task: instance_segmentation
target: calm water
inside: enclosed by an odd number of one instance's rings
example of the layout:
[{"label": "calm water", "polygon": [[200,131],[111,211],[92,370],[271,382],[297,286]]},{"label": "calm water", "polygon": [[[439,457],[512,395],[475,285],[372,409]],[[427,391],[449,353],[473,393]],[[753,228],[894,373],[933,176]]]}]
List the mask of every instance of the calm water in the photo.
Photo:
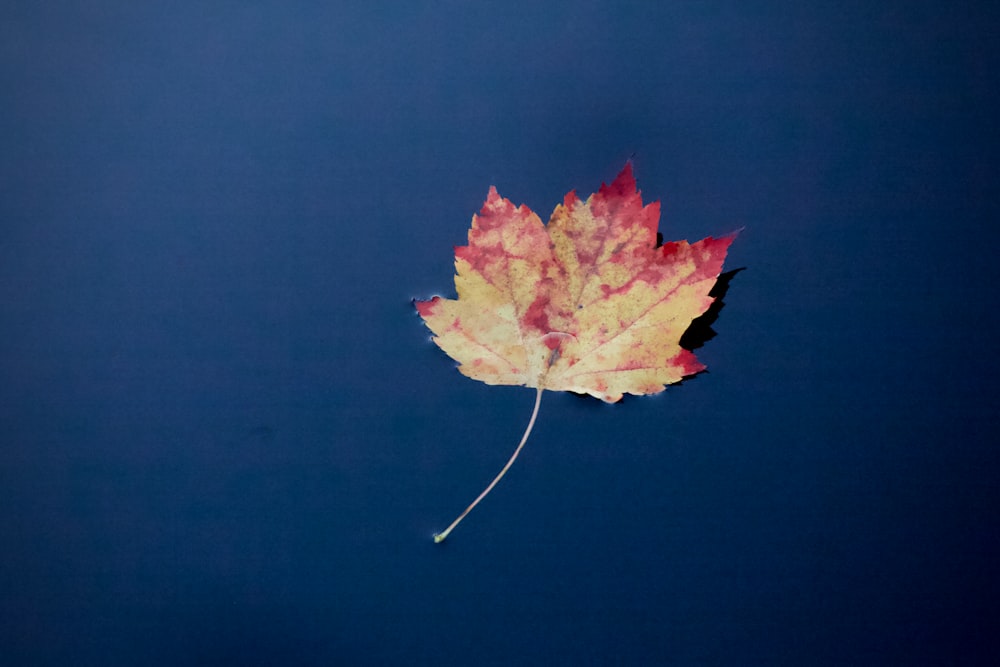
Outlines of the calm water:
[{"label": "calm water", "polygon": [[[997,472],[995,259],[997,240],[994,17],[969,7],[925,3],[719,3],[677,8],[625,3],[376,4],[364,9],[320,2],[213,5],[121,2],[86,8],[67,2],[1,10],[0,71],[7,95],[0,111],[0,634],[3,665],[257,664],[310,665],[986,664],[997,649]],[[632,157],[643,195],[663,202],[663,236],[694,240],[744,227],[726,266],[738,268],[712,339],[697,353],[710,371],[656,396],[609,405],[570,395],[546,394],[532,439],[504,481],[442,546],[431,541],[506,462],[529,416],[534,393],[468,381],[431,343],[409,300],[452,292],[452,253],[491,185],[546,217],[569,189],[590,193]]]}]

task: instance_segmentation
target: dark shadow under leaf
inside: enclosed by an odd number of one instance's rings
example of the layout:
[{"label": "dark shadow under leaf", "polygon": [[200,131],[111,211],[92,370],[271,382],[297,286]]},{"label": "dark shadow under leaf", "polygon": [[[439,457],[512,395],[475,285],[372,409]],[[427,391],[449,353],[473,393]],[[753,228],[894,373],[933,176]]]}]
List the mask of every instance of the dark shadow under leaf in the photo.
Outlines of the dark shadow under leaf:
[{"label": "dark shadow under leaf", "polygon": [[716,299],[704,314],[693,320],[679,341],[682,348],[693,351],[701,347],[709,340],[715,337],[716,333],[712,328],[724,306],[724,300],[734,276],[746,268],[743,267],[722,273],[708,294]]}]

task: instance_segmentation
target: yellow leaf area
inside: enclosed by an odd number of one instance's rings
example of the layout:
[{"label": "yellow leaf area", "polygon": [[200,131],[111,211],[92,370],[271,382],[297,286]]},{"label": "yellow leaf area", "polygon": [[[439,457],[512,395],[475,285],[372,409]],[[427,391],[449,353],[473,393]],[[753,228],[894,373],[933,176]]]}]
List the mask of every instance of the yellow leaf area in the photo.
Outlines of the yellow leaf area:
[{"label": "yellow leaf area", "polygon": [[629,164],[616,179],[583,202],[571,191],[553,213],[547,227],[527,206],[516,207],[492,188],[481,211],[473,217],[467,245],[455,248],[457,300],[436,297],[415,304],[439,347],[459,363],[461,373],[489,384],[520,385],[554,391],[572,391],[615,403],[625,394],[653,394],[705,368],[691,352],[680,347],[679,340],[692,321],[707,310],[714,299],[708,295],[721,271],[733,235],[690,244],[682,240],[656,247],[659,202],[644,206]]}]

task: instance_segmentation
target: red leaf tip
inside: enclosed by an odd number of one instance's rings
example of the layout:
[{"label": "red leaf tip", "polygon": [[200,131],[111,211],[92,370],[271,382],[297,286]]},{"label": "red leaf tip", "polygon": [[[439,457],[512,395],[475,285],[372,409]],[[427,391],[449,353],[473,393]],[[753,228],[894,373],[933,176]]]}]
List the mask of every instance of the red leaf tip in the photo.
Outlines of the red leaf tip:
[{"label": "red leaf tip", "polygon": [[613,190],[618,194],[629,194],[637,192],[636,181],[634,177],[632,163],[628,161],[607,189]]},{"label": "red leaf tip", "polygon": [[434,311],[437,304],[442,298],[438,296],[434,296],[430,300],[424,301],[415,300],[414,304],[420,316],[425,318],[431,315]]}]

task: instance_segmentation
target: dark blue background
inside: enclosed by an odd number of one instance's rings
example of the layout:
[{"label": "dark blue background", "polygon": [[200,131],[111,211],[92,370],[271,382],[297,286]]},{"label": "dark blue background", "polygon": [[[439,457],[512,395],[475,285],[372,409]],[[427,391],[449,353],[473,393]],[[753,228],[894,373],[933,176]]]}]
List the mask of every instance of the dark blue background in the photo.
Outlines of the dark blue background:
[{"label": "dark blue background", "polygon": [[[997,382],[997,20],[980,3],[900,2],[245,3],[16,3],[0,13],[0,663],[14,665],[219,664],[976,664],[998,649]],[[738,269],[713,339],[698,354],[711,371],[659,395],[610,405],[566,394],[546,394],[535,434],[511,473],[443,546],[430,541],[504,464],[523,428],[534,398],[530,389],[487,386],[459,376],[412,311],[411,298],[452,293],[452,254],[490,185],[545,217],[570,188],[585,195],[612,178],[632,154],[645,198],[663,200],[665,238],[696,239],[745,227],[726,266]]]}]

